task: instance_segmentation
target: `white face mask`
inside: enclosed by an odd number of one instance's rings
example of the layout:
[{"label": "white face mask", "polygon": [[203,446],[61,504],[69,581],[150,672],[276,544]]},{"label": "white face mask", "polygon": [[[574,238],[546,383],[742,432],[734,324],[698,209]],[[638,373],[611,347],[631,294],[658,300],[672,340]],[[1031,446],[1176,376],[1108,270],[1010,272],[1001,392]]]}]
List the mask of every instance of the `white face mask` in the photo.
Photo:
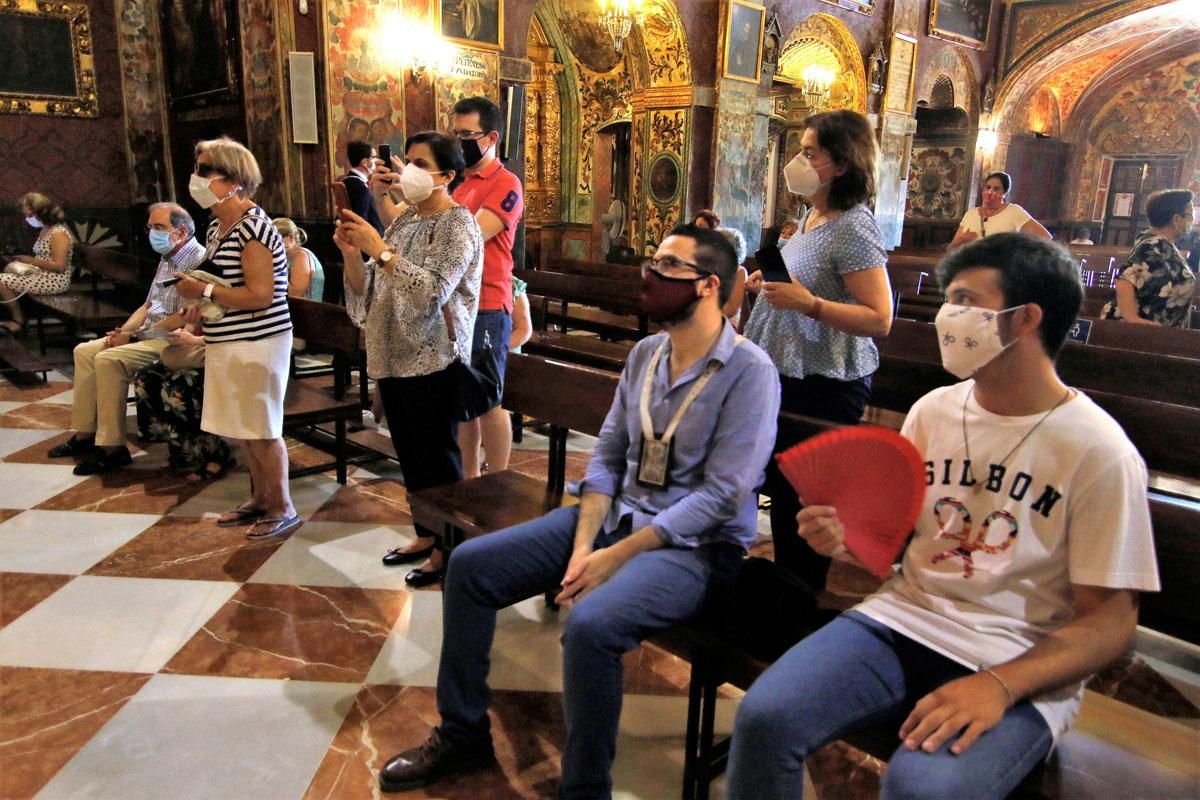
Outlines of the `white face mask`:
[{"label": "white face mask", "polygon": [[235,192],[231,191],[225,198],[220,198],[211,191],[211,184],[215,177],[205,178],[193,173],[189,180],[189,192],[194,201],[203,208],[207,209],[232,196]]},{"label": "white face mask", "polygon": [[784,176],[789,192],[806,196],[810,196],[817,192],[827,181],[822,181],[817,169],[812,166],[807,158],[802,154],[798,154],[784,167]]},{"label": "white face mask", "polygon": [[400,186],[406,202],[411,205],[419,204],[430,197],[434,190],[435,186],[432,174],[409,162],[404,167],[400,176]]},{"label": "white face mask", "polygon": [[934,322],[939,339],[941,359],[944,369],[960,379],[966,379],[991,362],[1013,343],[1006,345],[1002,343],[999,330],[999,315],[1016,310],[1019,306],[998,311],[990,309],[946,303],[942,305]]},{"label": "white face mask", "polygon": [[44,223],[39,219],[35,216],[29,216],[25,218],[27,223],[32,227],[36,229],[40,229],[44,227]]}]

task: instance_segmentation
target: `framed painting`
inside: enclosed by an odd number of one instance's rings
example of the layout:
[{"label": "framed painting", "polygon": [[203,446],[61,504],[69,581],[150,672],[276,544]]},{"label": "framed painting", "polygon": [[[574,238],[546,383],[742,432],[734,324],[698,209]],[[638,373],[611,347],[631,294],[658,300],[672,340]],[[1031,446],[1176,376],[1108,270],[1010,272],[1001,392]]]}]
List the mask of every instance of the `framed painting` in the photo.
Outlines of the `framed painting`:
[{"label": "framed painting", "polygon": [[47,3],[36,0],[6,0],[0,13],[0,113],[77,117],[98,117],[92,37],[87,4],[69,2]]},{"label": "framed painting", "polygon": [[723,73],[725,77],[758,84],[760,76],[762,50],[765,22],[765,7],[746,0],[730,0],[729,13],[727,18]]},{"label": "framed painting", "polygon": [[482,49],[499,51],[503,49],[503,0],[437,0],[437,26],[444,38],[462,45]]},{"label": "framed painting", "polygon": [[238,45],[236,4],[234,0],[163,0],[161,27],[167,86],[172,110],[187,110],[234,102],[238,99],[240,49]]},{"label": "framed painting", "polygon": [[655,156],[650,165],[649,172],[649,193],[652,201],[659,206],[670,206],[680,198],[682,186],[682,164],[675,154],[668,152],[662,152]]},{"label": "framed painting", "polygon": [[875,0],[821,0],[824,2],[846,9],[869,15],[873,13],[875,6]]},{"label": "framed painting", "polygon": [[932,36],[976,49],[985,49],[988,36],[992,4],[992,0],[930,0],[930,7],[928,32]]}]

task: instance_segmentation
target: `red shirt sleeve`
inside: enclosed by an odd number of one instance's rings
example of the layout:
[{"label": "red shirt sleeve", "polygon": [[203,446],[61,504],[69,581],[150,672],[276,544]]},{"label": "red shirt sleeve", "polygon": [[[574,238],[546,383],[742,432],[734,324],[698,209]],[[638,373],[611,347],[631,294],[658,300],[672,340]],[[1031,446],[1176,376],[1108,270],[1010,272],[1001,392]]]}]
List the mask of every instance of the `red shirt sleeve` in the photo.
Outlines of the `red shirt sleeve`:
[{"label": "red shirt sleeve", "polygon": [[518,177],[504,169],[497,178],[493,181],[489,191],[480,207],[494,213],[503,223],[506,230],[514,228],[522,216],[524,207],[523,198],[523,189]]}]

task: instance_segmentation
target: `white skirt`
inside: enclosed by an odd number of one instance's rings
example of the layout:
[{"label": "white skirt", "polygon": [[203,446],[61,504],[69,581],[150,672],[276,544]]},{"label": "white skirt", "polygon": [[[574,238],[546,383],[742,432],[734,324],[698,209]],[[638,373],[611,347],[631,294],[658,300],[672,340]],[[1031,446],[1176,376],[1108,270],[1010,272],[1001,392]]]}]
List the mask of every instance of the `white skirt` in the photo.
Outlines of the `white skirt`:
[{"label": "white skirt", "polygon": [[260,340],[211,343],[206,346],[204,395],[202,408],[201,427],[205,432],[233,439],[248,440],[256,439],[265,440],[276,439],[282,436],[285,394],[290,364],[292,333],[288,332]]}]

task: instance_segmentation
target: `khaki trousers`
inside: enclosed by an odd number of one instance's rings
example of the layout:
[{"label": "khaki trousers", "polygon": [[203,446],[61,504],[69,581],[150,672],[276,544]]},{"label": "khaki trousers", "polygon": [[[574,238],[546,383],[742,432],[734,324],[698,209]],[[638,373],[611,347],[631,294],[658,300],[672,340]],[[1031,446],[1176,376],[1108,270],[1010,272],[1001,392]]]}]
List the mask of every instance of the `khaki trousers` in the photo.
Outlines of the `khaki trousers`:
[{"label": "khaki trousers", "polygon": [[126,444],[126,426],[128,385],[138,371],[159,361],[161,353],[170,343],[165,339],[152,339],[109,348],[103,338],[79,344],[74,351],[74,373],[72,427],[80,434],[94,434],[97,446],[115,447]]}]

